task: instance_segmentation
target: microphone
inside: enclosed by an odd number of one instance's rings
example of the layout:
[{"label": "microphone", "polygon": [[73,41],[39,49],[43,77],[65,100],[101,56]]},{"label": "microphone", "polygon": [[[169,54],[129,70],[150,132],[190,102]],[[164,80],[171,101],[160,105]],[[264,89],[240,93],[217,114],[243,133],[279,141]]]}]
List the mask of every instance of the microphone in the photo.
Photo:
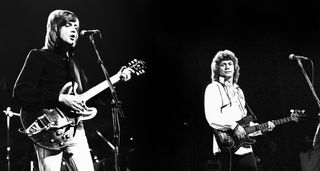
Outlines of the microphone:
[{"label": "microphone", "polygon": [[300,60],[300,59],[307,60],[311,60],[309,58],[302,56],[291,54],[289,56],[290,61],[291,60],[295,59]]},{"label": "microphone", "polygon": [[80,36],[92,35],[93,34],[100,33],[100,31],[96,29],[97,30],[83,30],[80,32]]}]

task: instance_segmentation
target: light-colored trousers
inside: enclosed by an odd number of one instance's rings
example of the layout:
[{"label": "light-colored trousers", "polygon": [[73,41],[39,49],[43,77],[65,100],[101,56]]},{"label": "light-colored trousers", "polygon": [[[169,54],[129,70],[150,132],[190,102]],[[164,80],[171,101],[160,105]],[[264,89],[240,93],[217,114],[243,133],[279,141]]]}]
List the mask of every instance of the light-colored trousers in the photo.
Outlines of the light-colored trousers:
[{"label": "light-colored trousers", "polygon": [[[77,130],[75,135],[71,141],[72,141],[70,145],[65,150],[72,156],[68,159],[64,159],[69,163],[70,166],[75,167],[71,169],[73,170],[71,171],[94,171],[94,169],[93,162],[91,157],[90,150],[87,139],[85,134],[85,130],[83,128]],[[63,153],[63,151],[48,150],[37,145],[35,145],[35,149],[37,156],[38,161],[39,171],[60,171]]]}]

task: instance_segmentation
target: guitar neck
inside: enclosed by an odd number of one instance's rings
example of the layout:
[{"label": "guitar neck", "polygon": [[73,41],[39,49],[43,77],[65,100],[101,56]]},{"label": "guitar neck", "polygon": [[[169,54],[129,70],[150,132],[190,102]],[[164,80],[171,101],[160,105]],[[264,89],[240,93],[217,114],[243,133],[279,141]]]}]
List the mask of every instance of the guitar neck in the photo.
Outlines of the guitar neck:
[{"label": "guitar neck", "polygon": [[[246,133],[249,134],[260,130],[267,129],[268,127],[268,123],[266,122],[267,123],[258,124],[260,125],[250,126],[245,128]],[[288,122],[293,121],[292,117],[288,117],[280,119],[276,120],[273,120],[271,121],[275,126],[283,124]]]},{"label": "guitar neck", "polygon": [[[109,88],[109,84],[107,80],[104,81],[93,87],[87,91],[82,94],[81,93],[81,98],[85,101],[89,100],[90,99],[101,92],[108,88]],[[120,79],[117,75],[115,75],[110,78],[111,83],[114,84],[121,80]]]}]

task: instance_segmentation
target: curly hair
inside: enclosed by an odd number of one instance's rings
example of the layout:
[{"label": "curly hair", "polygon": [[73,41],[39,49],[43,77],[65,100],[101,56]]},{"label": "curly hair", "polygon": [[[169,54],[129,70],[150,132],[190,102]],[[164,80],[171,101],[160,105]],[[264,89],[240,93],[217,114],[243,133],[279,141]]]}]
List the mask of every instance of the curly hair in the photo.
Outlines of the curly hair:
[{"label": "curly hair", "polygon": [[212,81],[217,81],[219,80],[220,72],[220,64],[222,61],[229,60],[233,61],[234,65],[234,71],[233,82],[236,83],[237,83],[239,78],[240,72],[240,67],[238,64],[238,59],[232,51],[228,50],[224,50],[222,51],[218,51],[215,55],[212,60],[211,67],[211,77]]},{"label": "curly hair", "polygon": [[60,28],[65,25],[69,22],[73,22],[78,21],[78,19],[76,15],[72,12],[67,10],[62,10],[58,9],[51,12],[48,17],[47,24],[47,30],[45,40],[45,48],[50,49],[54,49],[58,46],[60,39],[60,35],[59,37],[60,32]]}]

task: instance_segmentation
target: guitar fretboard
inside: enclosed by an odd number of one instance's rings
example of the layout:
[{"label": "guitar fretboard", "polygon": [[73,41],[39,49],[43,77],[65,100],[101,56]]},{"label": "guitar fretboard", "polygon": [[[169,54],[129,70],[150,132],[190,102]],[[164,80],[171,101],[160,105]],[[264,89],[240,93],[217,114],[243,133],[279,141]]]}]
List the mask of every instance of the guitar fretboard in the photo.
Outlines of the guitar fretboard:
[{"label": "guitar fretboard", "polygon": [[[87,91],[80,95],[81,97],[85,102],[93,97],[106,89],[110,86],[108,81],[106,80],[93,87]],[[144,67],[145,69],[144,63],[146,62],[139,60],[136,60],[132,61],[130,66],[127,67],[130,68],[136,72],[134,73],[139,73],[142,69],[142,72]],[[114,84],[120,81],[121,80],[119,76],[117,75],[115,75],[110,78],[111,85],[112,84]]]},{"label": "guitar fretboard", "polygon": [[[268,123],[266,122],[267,123],[263,123],[258,125],[247,127],[245,129],[246,133],[249,134],[260,130],[267,129],[268,127]],[[280,125],[288,122],[293,121],[292,117],[288,117],[284,118],[276,120],[273,120],[270,122],[274,123],[275,127],[276,125]]]},{"label": "guitar fretboard", "polygon": [[[109,87],[109,84],[107,80],[104,81],[93,87],[87,91],[82,94],[81,93],[81,98],[85,101],[89,100],[90,99],[101,92]],[[120,80],[120,78],[115,76],[115,75],[110,78],[111,83],[114,84]]]}]

